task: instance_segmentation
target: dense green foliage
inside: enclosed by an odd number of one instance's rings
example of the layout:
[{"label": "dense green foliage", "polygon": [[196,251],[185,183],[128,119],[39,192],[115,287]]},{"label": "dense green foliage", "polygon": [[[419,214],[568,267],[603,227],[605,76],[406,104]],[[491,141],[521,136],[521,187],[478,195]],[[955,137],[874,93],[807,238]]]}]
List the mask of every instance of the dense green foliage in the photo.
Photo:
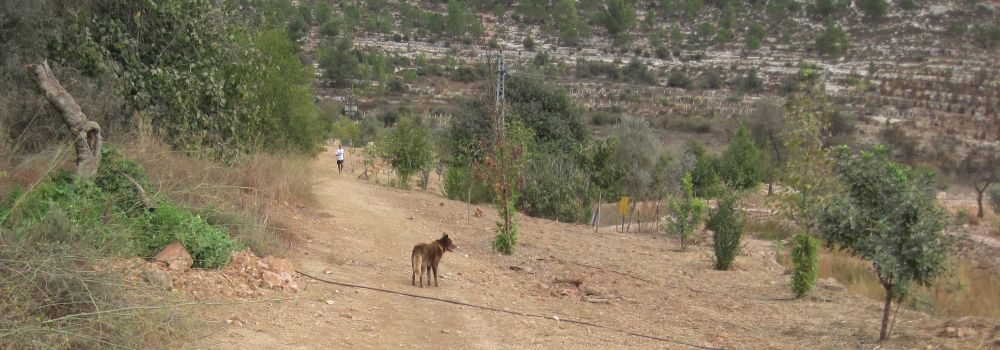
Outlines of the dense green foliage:
[{"label": "dense green foliage", "polygon": [[413,117],[405,117],[396,122],[392,128],[387,130],[377,142],[380,146],[381,155],[397,172],[401,187],[407,187],[411,176],[420,171],[428,169],[434,165],[436,155],[430,137],[428,128],[417,119]]},{"label": "dense green foliage", "polygon": [[[14,78],[13,89],[34,92],[34,86],[22,66],[50,59],[58,75],[89,114],[111,133],[134,124],[139,116],[146,119],[175,147],[207,156],[230,160],[247,153],[259,150],[315,153],[319,140],[319,126],[312,100],[312,71],[298,60],[297,45],[291,41],[285,19],[298,15],[287,1],[253,3],[255,7],[245,8],[237,16],[235,1],[221,7],[211,0],[181,1],[123,0],[87,1],[68,3],[51,0],[33,1],[17,0],[0,7],[0,20],[6,36],[17,34],[4,44],[5,64],[18,63],[18,70],[3,70]],[[40,133],[58,130],[58,118],[43,117],[45,127],[18,124],[17,118],[5,122],[6,131],[15,135]],[[9,112],[16,115],[45,101],[34,95]],[[15,36],[29,36],[33,41],[20,40]]]},{"label": "dense green foliage", "polygon": [[614,39],[616,43],[620,44],[628,40],[628,32],[635,26],[636,18],[635,9],[628,3],[623,0],[608,0],[605,4],[605,11],[599,16],[598,20],[605,28]]},{"label": "dense green foliage", "polygon": [[688,241],[694,232],[700,229],[707,209],[707,203],[702,199],[695,196],[693,191],[692,178],[691,174],[685,174],[683,180],[683,192],[682,196],[671,201],[669,207],[670,218],[663,224],[663,229],[669,234],[673,234],[679,236],[681,244],[681,250],[685,252]]},{"label": "dense green foliage", "polygon": [[166,202],[157,203],[155,210],[147,210],[139,200],[135,188],[125,175],[130,176],[138,182],[148,186],[144,171],[135,162],[125,159],[112,148],[105,148],[105,154],[96,180],[79,179],[65,172],[55,175],[26,192],[18,192],[8,198],[0,208],[0,226],[17,234],[30,232],[54,216],[64,217],[69,224],[63,237],[53,238],[58,242],[77,241],[90,243],[93,249],[102,250],[109,254],[151,257],[172,241],[180,241],[192,255],[196,267],[220,267],[228,261],[230,253],[240,247],[225,232],[208,224],[204,220],[187,210]]},{"label": "dense green foliage", "polygon": [[886,16],[889,6],[887,0],[855,0],[855,4],[870,20],[881,20]]},{"label": "dense green foliage", "polygon": [[819,226],[824,242],[829,246],[835,246],[871,262],[880,281],[886,292],[886,306],[881,339],[885,339],[890,300],[903,296],[911,284],[927,285],[945,271],[945,263],[954,239],[943,232],[948,223],[948,217],[944,210],[936,205],[933,174],[919,174],[903,165],[892,162],[886,148],[879,146],[872,150],[853,154],[848,147],[840,146],[835,151],[835,169],[844,190],[836,193],[822,209]]},{"label": "dense green foliage", "polygon": [[518,202],[518,207],[527,215],[552,219],[564,222],[580,223],[585,222],[588,218],[592,198],[588,174],[582,169],[575,158],[570,155],[551,153],[539,153],[532,156],[525,165],[525,175]]},{"label": "dense green foliage", "polygon": [[706,198],[710,198],[719,194],[723,189],[723,184],[722,179],[719,173],[720,164],[718,159],[708,154],[704,147],[700,143],[690,142],[686,144],[684,153],[686,157],[690,157],[694,161],[693,168],[690,173],[692,180],[693,188],[695,196]]},{"label": "dense green foliage", "polygon": [[739,208],[736,208],[737,199],[735,195],[729,195],[724,197],[719,201],[717,206],[710,214],[706,223],[706,228],[713,231],[713,246],[715,254],[715,268],[719,270],[728,270],[740,250],[745,223],[746,221],[745,216]]},{"label": "dense green foliage", "polygon": [[819,267],[819,241],[813,237],[804,233],[800,233],[794,237],[793,247],[791,253],[791,257],[793,264],[792,289],[796,297],[802,297],[812,290],[816,283],[818,277]]},{"label": "dense green foliage", "polygon": [[509,255],[513,253],[517,245],[518,231],[518,225],[515,217],[516,209],[514,204],[516,200],[516,196],[506,203],[506,205],[498,206],[499,216],[502,218],[506,215],[510,216],[509,227],[505,228],[503,220],[501,219],[496,222],[496,235],[491,242],[491,247],[498,252]]},{"label": "dense green foliage", "polygon": [[848,49],[849,41],[847,34],[837,23],[832,21],[827,23],[826,28],[821,32],[817,36],[815,40],[815,49],[821,54],[828,57],[838,57],[844,55]]},{"label": "dense green foliage", "polygon": [[761,151],[751,139],[747,128],[744,126],[739,129],[735,137],[727,147],[721,156],[719,164],[719,174],[722,180],[730,187],[734,189],[749,189],[755,186],[760,182],[762,175],[762,158]]}]

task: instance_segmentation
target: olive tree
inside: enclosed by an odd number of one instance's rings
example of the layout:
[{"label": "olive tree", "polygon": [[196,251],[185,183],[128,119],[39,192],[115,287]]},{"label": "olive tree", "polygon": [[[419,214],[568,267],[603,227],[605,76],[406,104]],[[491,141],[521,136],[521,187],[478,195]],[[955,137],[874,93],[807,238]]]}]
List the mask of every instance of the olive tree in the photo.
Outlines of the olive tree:
[{"label": "olive tree", "polygon": [[683,196],[672,200],[669,207],[670,219],[663,225],[663,229],[668,233],[678,235],[681,242],[681,251],[686,251],[687,242],[691,235],[700,228],[703,222],[707,208],[707,203],[702,199],[695,196],[694,193],[691,174],[689,173],[684,175],[683,182]]},{"label": "olive tree", "polygon": [[843,188],[834,192],[820,210],[818,228],[827,247],[837,247],[871,262],[879,280],[886,292],[879,340],[888,339],[887,329],[892,300],[902,298],[911,284],[927,285],[945,271],[945,263],[954,238],[943,233],[949,219],[944,210],[936,205],[932,173],[918,173],[906,166],[890,161],[888,150],[882,146],[855,154],[847,146],[839,146],[834,151],[834,170]]},{"label": "olive tree", "polygon": [[980,220],[984,217],[983,198],[987,190],[995,183],[1000,182],[1000,157],[997,150],[989,149],[972,149],[959,164],[959,176],[967,183],[973,186],[977,194],[977,201],[978,209],[977,216]]},{"label": "olive tree", "polygon": [[384,134],[384,139],[380,140],[382,152],[381,156],[397,171],[400,187],[406,187],[411,176],[432,166],[435,159],[434,147],[431,141],[428,128],[415,118],[411,117],[403,117],[395,125]]}]

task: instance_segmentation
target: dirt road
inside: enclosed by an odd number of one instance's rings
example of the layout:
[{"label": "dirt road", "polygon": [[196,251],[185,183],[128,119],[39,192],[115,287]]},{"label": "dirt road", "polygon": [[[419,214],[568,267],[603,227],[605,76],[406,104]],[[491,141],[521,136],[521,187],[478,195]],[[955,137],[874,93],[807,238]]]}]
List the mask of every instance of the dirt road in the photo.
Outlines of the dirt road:
[{"label": "dirt road", "polygon": [[[774,262],[770,243],[750,239],[732,271],[714,271],[710,246],[702,244],[680,253],[674,240],[657,233],[594,233],[592,228],[520,216],[520,249],[512,256],[500,256],[489,249],[496,212],[483,205],[484,217],[467,217],[470,206],[428,192],[399,190],[357,179],[357,173],[338,175],[330,154],[323,154],[315,164],[317,207],[297,209],[289,220],[305,239],[288,253],[299,270],[325,279],[546,316],[542,319],[512,315],[382,292],[331,285],[301,278],[302,291],[290,296],[296,299],[277,303],[252,303],[204,310],[203,314],[216,328],[194,348],[343,349],[427,348],[494,349],[530,348],[535,349],[625,348],[694,349],[681,343],[710,348],[744,349],[819,348],[823,349],[874,348],[881,311],[878,303],[822,287],[813,298],[792,301],[784,269]],[[411,287],[409,254],[413,244],[437,239],[445,231],[459,244],[459,251],[446,254],[440,266],[440,288]],[[928,344],[965,345],[934,336],[943,323],[925,314],[903,310],[896,326],[895,340],[880,348],[911,348]],[[567,318],[667,339],[651,340],[605,329],[567,323]]]}]

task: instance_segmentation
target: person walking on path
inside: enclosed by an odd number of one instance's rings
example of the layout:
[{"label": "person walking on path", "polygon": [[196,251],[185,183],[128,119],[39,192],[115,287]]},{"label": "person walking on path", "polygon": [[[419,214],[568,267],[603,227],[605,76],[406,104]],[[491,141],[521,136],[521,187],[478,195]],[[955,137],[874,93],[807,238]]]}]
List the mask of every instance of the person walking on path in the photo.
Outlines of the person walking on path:
[{"label": "person walking on path", "polygon": [[342,174],[344,160],[345,158],[345,152],[342,147],[342,145],[338,145],[338,148],[336,152],[338,170],[338,174]]}]

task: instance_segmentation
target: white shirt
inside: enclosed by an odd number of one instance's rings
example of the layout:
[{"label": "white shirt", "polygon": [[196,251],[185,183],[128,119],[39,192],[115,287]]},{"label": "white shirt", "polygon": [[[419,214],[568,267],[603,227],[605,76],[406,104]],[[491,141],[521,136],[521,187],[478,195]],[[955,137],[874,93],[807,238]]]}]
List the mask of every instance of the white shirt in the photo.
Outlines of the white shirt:
[{"label": "white shirt", "polygon": [[341,161],[345,159],[345,151],[342,149],[338,149],[336,152],[336,154],[337,160],[341,160]]}]

